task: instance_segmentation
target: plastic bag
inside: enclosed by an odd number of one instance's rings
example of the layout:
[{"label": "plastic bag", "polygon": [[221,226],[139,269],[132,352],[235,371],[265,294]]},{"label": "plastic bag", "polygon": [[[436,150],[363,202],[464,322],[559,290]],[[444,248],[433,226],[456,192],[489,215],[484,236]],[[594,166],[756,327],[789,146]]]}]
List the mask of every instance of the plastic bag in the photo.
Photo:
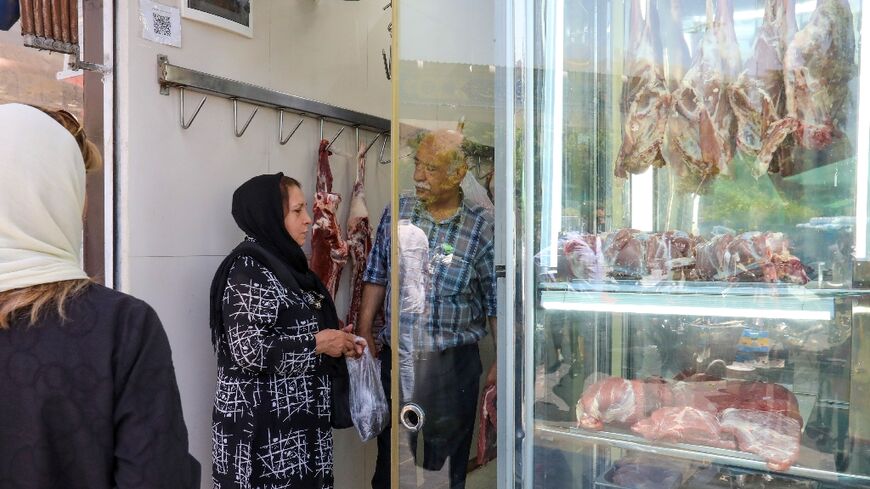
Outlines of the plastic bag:
[{"label": "plastic bag", "polygon": [[350,407],[353,423],[363,441],[371,440],[381,433],[389,421],[389,410],[380,377],[380,361],[374,358],[367,346],[362,356],[358,359],[346,358],[350,381]]}]

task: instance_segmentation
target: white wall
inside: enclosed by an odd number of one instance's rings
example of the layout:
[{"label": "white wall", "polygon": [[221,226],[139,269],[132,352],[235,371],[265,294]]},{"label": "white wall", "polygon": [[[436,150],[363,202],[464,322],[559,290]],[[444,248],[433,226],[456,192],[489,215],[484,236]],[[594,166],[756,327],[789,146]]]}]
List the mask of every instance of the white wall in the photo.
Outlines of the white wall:
[{"label": "white wall", "polygon": [[[320,0],[254,0],[254,39],[184,19],[181,49],[151,43],[141,39],[137,0],[119,2],[117,34],[119,242],[120,288],[149,302],[160,315],[170,338],[192,450],[203,467],[203,487],[210,487],[211,457],[210,429],[215,363],[210,344],[207,312],[209,283],[219,262],[242,237],[230,215],[231,192],[247,178],[261,173],[281,171],[298,179],[310,197],[314,182],[319,123],[308,119],[285,147],[277,145],[277,112],[262,108],[243,138],[234,137],[231,102],[211,96],[191,128],[183,131],[178,124],[178,90],[165,97],[158,93],[157,54],[168,54],[171,63],[384,117],[390,118],[390,86],[384,75],[380,52],[390,41],[386,30],[390,14],[381,10],[385,2]],[[344,430],[335,437],[336,488],[367,488],[377,450],[373,444],[363,447],[354,430]],[[351,187],[355,175],[355,142],[351,128],[335,143],[336,155],[331,159],[336,191],[346,197],[339,211],[342,222],[346,218]],[[369,154],[367,169],[367,196],[374,226],[389,198],[390,168],[376,163],[378,144]],[[348,290],[341,290],[337,299],[340,314],[346,310]],[[340,127],[327,123],[326,131],[330,138]],[[195,107],[199,96],[190,94],[189,110]],[[177,1],[164,0],[167,5],[179,6]]]}]

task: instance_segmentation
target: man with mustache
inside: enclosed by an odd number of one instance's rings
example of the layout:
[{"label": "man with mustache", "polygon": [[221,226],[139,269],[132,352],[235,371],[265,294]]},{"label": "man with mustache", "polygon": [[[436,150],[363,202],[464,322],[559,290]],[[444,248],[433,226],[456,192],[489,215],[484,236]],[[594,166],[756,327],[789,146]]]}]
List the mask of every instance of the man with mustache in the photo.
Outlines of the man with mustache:
[{"label": "man with mustache", "polygon": [[[408,284],[429,284],[420,291],[409,291],[417,297],[424,296],[422,311],[410,311],[405,297],[400,303],[400,330],[404,349],[412,350],[414,378],[412,400],[424,410],[425,420],[420,433],[411,433],[410,443],[416,464],[427,470],[440,470],[448,457],[451,489],[464,488],[477,406],[480,378],[482,371],[478,343],[487,333],[488,324],[495,338],[496,282],[494,267],[494,226],[492,212],[466,199],[460,186],[468,168],[463,147],[464,136],[459,131],[439,130],[424,134],[416,151],[414,176],[416,197],[402,197],[399,201],[401,290],[404,295]],[[364,277],[365,284],[357,332],[366,339],[371,350],[376,351],[372,323],[377,312],[385,306],[387,325],[379,334],[382,382],[389,401],[391,372],[391,348],[399,347],[399,340],[391,342],[390,323],[390,207],[382,216]],[[390,488],[390,427],[378,436],[378,456],[372,488]],[[428,263],[414,266],[412,256],[402,250],[408,246],[409,235],[402,232],[412,228],[411,236],[425,246],[428,238]],[[486,379],[487,386],[496,381],[494,364]],[[408,270],[417,270],[426,276],[421,280]],[[422,450],[417,446],[421,434]],[[409,338],[410,345],[403,344]]]}]

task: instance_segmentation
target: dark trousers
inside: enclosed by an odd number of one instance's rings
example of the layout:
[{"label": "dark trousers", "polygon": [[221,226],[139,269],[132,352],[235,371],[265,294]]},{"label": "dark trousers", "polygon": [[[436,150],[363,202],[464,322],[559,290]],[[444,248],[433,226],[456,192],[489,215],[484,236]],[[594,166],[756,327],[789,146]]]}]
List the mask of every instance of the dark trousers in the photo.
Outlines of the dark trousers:
[{"label": "dark trousers", "polygon": [[[475,344],[453,348],[440,352],[429,353],[415,362],[415,392],[412,400],[422,407],[426,416],[422,431],[422,450],[418,450],[419,433],[411,434],[410,445],[415,457],[415,464],[429,470],[440,470],[446,459],[450,460],[449,476],[451,489],[464,489],[477,408],[479,381],[482,370],[478,348]],[[390,479],[391,427],[389,426],[377,437],[378,453],[372,489],[390,489]],[[387,398],[388,404],[392,407],[390,391],[391,379],[391,350],[386,345],[380,354],[381,364],[381,379]]]}]

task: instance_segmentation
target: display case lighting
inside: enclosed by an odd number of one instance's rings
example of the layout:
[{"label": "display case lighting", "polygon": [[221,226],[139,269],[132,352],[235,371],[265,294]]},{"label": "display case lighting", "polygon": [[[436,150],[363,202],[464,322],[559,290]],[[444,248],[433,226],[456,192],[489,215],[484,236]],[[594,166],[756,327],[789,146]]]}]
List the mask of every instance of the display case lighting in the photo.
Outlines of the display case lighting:
[{"label": "display case lighting", "polygon": [[856,179],[857,184],[856,195],[855,257],[860,260],[867,259],[868,180],[870,176],[870,172],[868,168],[870,157],[870,49],[866,49],[863,40],[870,40],[870,9],[862,6],[861,19],[861,35],[859,93],[859,100],[857,130]]},{"label": "display case lighting", "polygon": [[816,320],[827,321],[832,319],[832,313],[828,310],[781,309],[763,308],[743,308],[713,307],[660,304],[636,304],[597,302],[582,302],[542,301],[542,307],[547,310],[623,313],[646,315],[659,315],[721,317],[799,320]]}]

